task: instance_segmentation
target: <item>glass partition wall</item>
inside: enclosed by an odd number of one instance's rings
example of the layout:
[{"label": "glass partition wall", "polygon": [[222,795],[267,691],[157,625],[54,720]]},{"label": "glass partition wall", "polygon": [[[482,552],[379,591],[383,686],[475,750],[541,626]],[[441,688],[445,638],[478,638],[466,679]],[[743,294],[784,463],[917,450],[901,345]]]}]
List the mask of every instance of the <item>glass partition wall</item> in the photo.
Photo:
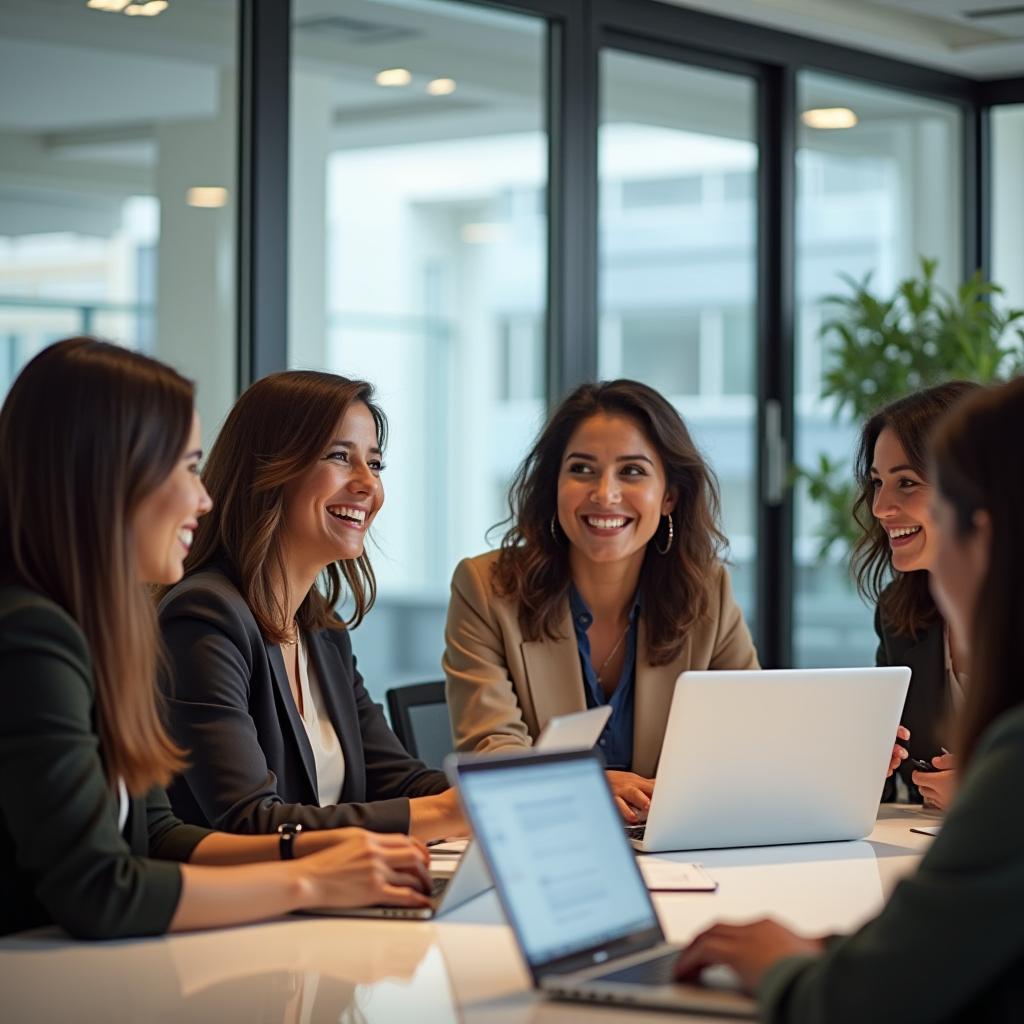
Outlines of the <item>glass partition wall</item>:
[{"label": "glass partition wall", "polygon": [[[457,559],[495,545],[509,476],[554,398],[588,375],[630,375],[662,388],[681,411],[719,476],[736,588],[768,664],[868,663],[874,655],[869,611],[853,596],[844,564],[816,560],[818,508],[796,492],[793,590],[778,563],[790,564],[789,494],[767,514],[755,489],[770,448],[756,430],[758,401],[781,400],[783,437],[793,461],[807,466],[820,451],[849,459],[856,429],[819,398],[828,351],[819,331],[843,271],[887,291],[925,255],[939,259],[939,281],[949,287],[980,263],[1008,290],[1003,302],[1024,306],[1019,238],[1024,96],[1013,82],[984,83],[671,5],[634,0],[293,0],[174,0],[129,18],[120,0],[0,0],[0,391],[38,347],[68,333],[90,331],[163,357],[197,380],[207,441],[237,390],[240,368],[323,367],[374,381],[393,426],[374,560],[381,584],[379,604],[355,644],[375,693],[399,682],[438,677],[448,579]],[[830,128],[801,114],[834,107],[850,110],[857,124]],[[240,155],[247,228],[236,232]]]},{"label": "glass partition wall", "polygon": [[209,440],[236,392],[235,298],[236,46],[238,9],[234,0],[177,0],[156,16],[132,17],[69,0],[0,0],[0,274],[0,396],[23,366],[43,346],[71,334],[91,333],[164,359],[198,382],[198,405]]},{"label": "glass partition wall", "polygon": [[510,478],[544,416],[548,138],[544,105],[546,22],[448,2],[356,0],[341,9],[320,0],[295,0],[293,14],[289,366],[321,368],[374,382],[391,427],[384,479],[386,500],[373,531],[372,557],[379,584],[379,601],[356,638],[363,673],[377,696],[394,683],[439,677],[449,580],[457,560],[493,547],[501,533],[487,534],[507,514],[506,493]]},{"label": "glass partition wall", "polygon": [[758,148],[756,140],[756,85],[747,77],[614,50],[604,50],[600,61],[599,197],[599,377],[632,377],[658,389],[675,404],[719,480],[734,587],[749,623],[754,626],[756,534],[756,280]]},{"label": "glass partition wall", "polygon": [[[835,403],[821,399],[822,379],[831,359],[829,338],[822,336],[822,324],[837,311],[826,302],[826,296],[849,291],[846,279],[869,280],[872,288],[882,295],[891,294],[899,280],[919,272],[921,256],[938,260],[937,282],[954,289],[964,274],[963,251],[962,115],[956,106],[842,78],[804,71],[798,78],[796,264],[795,463],[814,467],[820,452],[851,465],[860,425],[837,413]],[[823,516],[801,487],[796,492],[794,640],[794,664],[811,666],[872,664],[876,645],[870,609],[854,594],[845,554],[818,559],[818,529]]]}]

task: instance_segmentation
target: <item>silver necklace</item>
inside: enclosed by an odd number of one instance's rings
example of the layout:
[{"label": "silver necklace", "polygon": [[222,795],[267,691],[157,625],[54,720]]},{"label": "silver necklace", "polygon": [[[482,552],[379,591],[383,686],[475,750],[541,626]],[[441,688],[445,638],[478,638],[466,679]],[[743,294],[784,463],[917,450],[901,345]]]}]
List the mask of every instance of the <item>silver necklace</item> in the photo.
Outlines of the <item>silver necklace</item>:
[{"label": "silver necklace", "polygon": [[599,684],[603,682],[603,673],[619,649],[626,637],[629,631],[629,625],[628,625],[616,642],[611,651],[596,672],[596,680]]}]

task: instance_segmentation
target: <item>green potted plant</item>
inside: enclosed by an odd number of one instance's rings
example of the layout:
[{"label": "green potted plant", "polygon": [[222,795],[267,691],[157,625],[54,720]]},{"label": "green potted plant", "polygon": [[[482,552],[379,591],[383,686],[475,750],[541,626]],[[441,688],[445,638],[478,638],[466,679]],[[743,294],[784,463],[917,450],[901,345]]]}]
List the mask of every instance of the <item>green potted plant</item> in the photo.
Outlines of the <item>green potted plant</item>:
[{"label": "green potted plant", "polygon": [[[952,293],[935,284],[936,260],[920,258],[920,275],[900,281],[892,295],[884,298],[870,291],[870,273],[860,282],[843,275],[850,292],[828,296],[823,300],[835,312],[819,329],[827,354],[821,396],[834,401],[834,417],[848,413],[856,423],[864,421],[875,409],[920,388],[957,378],[988,382],[1007,379],[1024,371],[1024,310],[1004,309],[994,300],[1004,290],[975,273]],[[809,498],[823,509],[818,535],[820,560],[834,553],[845,557],[856,535],[852,515],[854,485],[850,463],[821,455],[813,468],[795,468],[794,479],[807,487]]]}]

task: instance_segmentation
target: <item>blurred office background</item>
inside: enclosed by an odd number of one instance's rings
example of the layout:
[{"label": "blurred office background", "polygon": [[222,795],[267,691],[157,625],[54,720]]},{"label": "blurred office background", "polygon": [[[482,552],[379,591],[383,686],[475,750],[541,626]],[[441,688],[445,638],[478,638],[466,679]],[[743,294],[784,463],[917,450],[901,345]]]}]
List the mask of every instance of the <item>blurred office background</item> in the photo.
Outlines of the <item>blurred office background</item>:
[{"label": "blurred office background", "polygon": [[[449,577],[458,559],[498,543],[510,477],[553,401],[586,376],[639,378],[662,390],[682,412],[720,479],[735,587],[767,664],[870,664],[875,653],[870,611],[854,596],[842,558],[816,559],[819,510],[785,478],[788,462],[849,456],[857,428],[819,397],[827,357],[819,332],[842,273],[889,290],[925,256],[939,259],[939,283],[951,288],[978,266],[1007,287],[1006,302],[1024,306],[1024,81],[1024,15],[972,17],[957,0],[849,2],[842,12],[824,0],[788,3],[530,0],[0,0],[0,390],[40,347],[70,333],[95,333],[167,360],[197,380],[207,445],[240,386],[273,368],[324,368],[373,381],[392,424],[384,505],[371,548],[381,596],[353,642],[371,691],[438,676]],[[826,126],[810,112],[852,111],[847,127]]]}]

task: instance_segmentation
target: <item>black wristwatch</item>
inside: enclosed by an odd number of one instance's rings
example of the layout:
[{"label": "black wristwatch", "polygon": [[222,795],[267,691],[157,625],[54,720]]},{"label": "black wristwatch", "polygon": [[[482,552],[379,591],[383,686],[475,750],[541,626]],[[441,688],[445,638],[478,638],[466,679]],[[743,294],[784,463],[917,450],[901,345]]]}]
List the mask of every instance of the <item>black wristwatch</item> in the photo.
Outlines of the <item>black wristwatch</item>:
[{"label": "black wristwatch", "polygon": [[296,837],[303,829],[302,824],[288,823],[284,823],[278,826],[277,830],[279,837],[279,856],[281,860],[290,860],[295,858],[294,844]]}]

